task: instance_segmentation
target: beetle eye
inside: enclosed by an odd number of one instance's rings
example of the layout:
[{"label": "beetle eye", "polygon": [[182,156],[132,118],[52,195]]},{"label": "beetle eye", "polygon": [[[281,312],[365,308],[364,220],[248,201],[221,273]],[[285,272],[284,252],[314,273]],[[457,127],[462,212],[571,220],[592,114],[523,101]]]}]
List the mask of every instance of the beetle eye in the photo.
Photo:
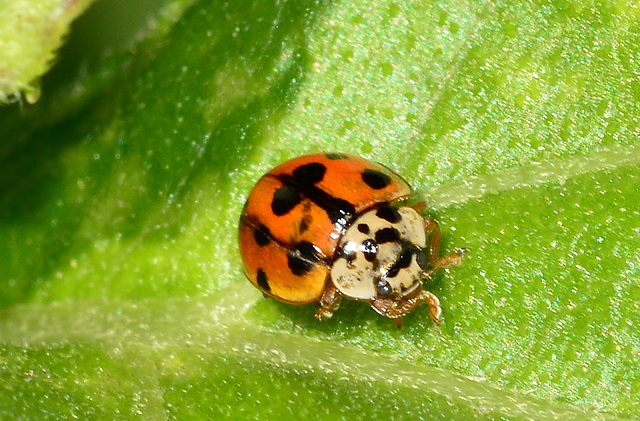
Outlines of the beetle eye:
[{"label": "beetle eye", "polygon": [[416,255],[416,259],[419,266],[422,270],[424,270],[429,266],[427,258],[424,253],[420,250],[414,255]]},{"label": "beetle eye", "polygon": [[378,280],[376,284],[377,295],[381,297],[388,297],[392,294],[392,289],[390,285],[387,281],[383,280]]}]

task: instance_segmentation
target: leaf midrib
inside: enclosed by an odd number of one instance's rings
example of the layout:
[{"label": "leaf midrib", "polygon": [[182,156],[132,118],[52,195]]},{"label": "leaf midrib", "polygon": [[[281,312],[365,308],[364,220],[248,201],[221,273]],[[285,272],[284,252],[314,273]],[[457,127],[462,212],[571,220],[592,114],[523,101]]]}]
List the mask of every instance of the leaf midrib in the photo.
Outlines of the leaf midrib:
[{"label": "leaf midrib", "polygon": [[[460,407],[468,407],[482,414],[496,413],[506,417],[520,419],[577,419],[592,418],[615,420],[619,418],[600,413],[501,389],[488,381],[461,376],[454,371],[365,350],[359,346],[334,339],[307,335],[301,332],[274,331],[242,317],[244,313],[257,300],[246,300],[243,306],[228,305],[240,298],[236,288],[228,288],[213,298],[209,297],[162,300],[161,306],[156,299],[140,302],[125,301],[116,303],[76,302],[22,305],[3,315],[5,331],[0,336],[1,343],[22,347],[48,347],[54,350],[62,343],[97,343],[106,348],[113,347],[124,351],[113,358],[123,358],[123,364],[130,366],[132,362],[148,360],[149,355],[159,359],[158,364],[145,365],[143,371],[135,370],[145,383],[160,388],[158,378],[167,374],[162,361],[177,352],[210,352],[234,361],[271,366],[291,373],[299,369],[312,369],[325,376],[343,379],[346,374],[350,382],[364,385],[378,382],[396,391],[418,389],[428,394],[435,394]],[[186,365],[180,376],[199,376],[200,366]],[[161,400],[162,391],[157,391],[152,394]]]}]

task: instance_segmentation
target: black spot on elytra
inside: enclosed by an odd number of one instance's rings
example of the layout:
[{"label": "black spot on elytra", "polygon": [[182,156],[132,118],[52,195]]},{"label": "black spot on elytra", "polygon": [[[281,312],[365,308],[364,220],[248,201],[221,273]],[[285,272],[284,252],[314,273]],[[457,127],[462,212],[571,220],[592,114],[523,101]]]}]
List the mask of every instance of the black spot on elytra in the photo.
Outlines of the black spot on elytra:
[{"label": "black spot on elytra", "polygon": [[361,248],[365,258],[368,262],[372,262],[376,259],[378,251],[378,244],[371,239],[367,239],[362,242],[362,246]]},{"label": "black spot on elytra", "polygon": [[357,226],[358,231],[364,234],[368,234],[370,233],[370,229],[368,225],[363,223],[359,224]]},{"label": "black spot on elytra", "polygon": [[325,153],[325,155],[328,159],[333,160],[341,160],[346,159],[349,157],[347,155],[339,153]]},{"label": "black spot on elytra", "polygon": [[402,251],[399,257],[388,270],[386,276],[389,278],[393,278],[397,276],[400,270],[408,268],[410,265],[414,254],[421,254],[419,250],[415,247],[408,247]]},{"label": "black spot on elytra", "polygon": [[302,276],[312,270],[322,257],[321,251],[316,246],[309,242],[304,241],[299,243],[292,249],[287,252],[288,266],[292,273],[297,276]]},{"label": "black spot on elytra", "polygon": [[261,224],[254,230],[254,238],[257,244],[261,247],[265,246],[271,242],[271,234],[268,228],[265,225]]},{"label": "black spot on elytra", "polygon": [[302,233],[306,232],[309,228],[312,221],[312,217],[310,215],[306,215],[301,219],[299,227],[299,232]]},{"label": "black spot on elytra", "polygon": [[391,223],[397,223],[401,221],[401,216],[398,210],[396,208],[385,206],[377,210],[376,215],[377,217],[382,219]]},{"label": "black spot on elytra", "polygon": [[385,243],[399,241],[400,239],[400,234],[398,230],[394,228],[384,228],[379,230],[375,234],[375,238],[376,242],[380,244]]},{"label": "black spot on elytra", "polygon": [[377,295],[381,297],[388,297],[392,294],[392,289],[390,285],[387,281],[380,279],[376,281],[376,287]]},{"label": "black spot on elytra", "polygon": [[258,286],[264,291],[266,292],[270,292],[270,286],[268,282],[266,274],[262,269],[258,269],[257,272],[257,278],[256,276]]},{"label": "black spot on elytra", "polygon": [[277,179],[281,181],[284,186],[277,190],[272,203],[272,209],[277,216],[281,216],[289,212],[304,199],[307,199],[325,211],[333,224],[341,228],[345,228],[355,215],[355,206],[346,200],[331,195],[320,188],[316,184],[323,180],[326,172],[326,167],[322,164],[317,162],[313,162],[301,166],[295,169],[291,175],[278,175]]},{"label": "black spot on elytra", "polygon": [[293,178],[297,184],[315,184],[319,183],[323,179],[326,172],[326,166],[317,162],[313,162],[308,164],[303,165],[297,168],[293,172]]},{"label": "black spot on elytra", "polygon": [[284,185],[275,191],[271,205],[271,209],[276,216],[281,216],[286,214],[292,210],[302,199],[299,191],[294,186],[288,185]]},{"label": "black spot on elytra", "polygon": [[362,179],[367,185],[373,189],[377,190],[382,189],[386,187],[390,184],[392,179],[389,175],[377,170],[369,169],[365,169],[362,174]]},{"label": "black spot on elytra", "polygon": [[355,214],[355,208],[352,204],[345,200],[332,197],[332,205],[326,208],[322,206],[326,211],[332,223],[340,226],[341,227],[346,227]]}]

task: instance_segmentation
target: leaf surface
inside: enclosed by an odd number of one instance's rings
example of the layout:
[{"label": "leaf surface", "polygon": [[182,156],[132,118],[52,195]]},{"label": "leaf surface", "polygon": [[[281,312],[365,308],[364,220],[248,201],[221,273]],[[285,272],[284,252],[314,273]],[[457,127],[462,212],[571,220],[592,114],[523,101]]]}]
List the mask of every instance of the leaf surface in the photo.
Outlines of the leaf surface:
[{"label": "leaf surface", "polygon": [[[54,69],[38,105],[0,109],[0,166],[0,309],[0,416],[4,418],[132,418],[331,419],[335,418],[462,419],[619,419],[639,417],[638,392],[640,241],[638,123],[638,9],[630,3],[570,2],[359,2],[197,2],[126,48],[106,49],[82,74]],[[462,246],[468,250],[462,266],[443,271],[427,285],[442,301],[444,324],[435,328],[423,308],[409,315],[401,332],[362,303],[345,302],[331,320],[321,323],[313,320],[314,306],[293,307],[265,299],[244,279],[236,245],[237,220],[247,194],[259,176],[284,159],[319,150],[348,152],[381,162],[406,177],[443,229],[443,253]]]}]

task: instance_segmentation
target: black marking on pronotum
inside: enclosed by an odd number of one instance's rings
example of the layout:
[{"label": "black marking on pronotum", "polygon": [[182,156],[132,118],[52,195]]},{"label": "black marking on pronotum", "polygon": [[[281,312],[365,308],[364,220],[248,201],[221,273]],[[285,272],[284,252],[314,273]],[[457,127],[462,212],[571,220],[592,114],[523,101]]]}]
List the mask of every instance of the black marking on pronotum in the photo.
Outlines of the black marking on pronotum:
[{"label": "black marking on pronotum", "polygon": [[391,177],[383,172],[377,170],[371,169],[365,169],[362,174],[362,179],[367,185],[373,189],[377,190],[382,189],[388,186],[392,181]]},{"label": "black marking on pronotum", "polygon": [[365,258],[368,262],[372,262],[376,259],[378,251],[378,244],[371,239],[367,239],[362,242],[361,249],[363,253]]},{"label": "black marking on pronotum", "polygon": [[265,225],[261,224],[255,228],[254,233],[254,238],[257,244],[261,247],[265,246],[271,242],[272,237],[269,229]]},{"label": "black marking on pronotum", "polygon": [[338,247],[336,251],[336,258],[344,258],[348,263],[352,263],[355,260],[356,256],[356,252],[353,250],[346,250],[342,247]]},{"label": "black marking on pronotum", "polygon": [[361,223],[357,225],[357,228],[359,232],[364,234],[368,234],[370,233],[370,229],[368,225],[369,224]]},{"label": "black marking on pronotum", "polygon": [[304,241],[299,243],[292,249],[287,252],[288,266],[292,273],[297,276],[303,276],[314,268],[318,262],[322,260],[322,253],[316,246],[309,242]]},{"label": "black marking on pronotum", "polygon": [[378,230],[375,234],[375,238],[376,242],[380,244],[392,242],[400,240],[400,234],[398,230],[394,228],[385,228]]},{"label": "black marking on pronotum", "polygon": [[398,223],[402,219],[399,212],[396,208],[385,206],[376,211],[376,216],[388,222],[393,223]]},{"label": "black marking on pronotum", "polygon": [[302,199],[299,191],[294,187],[286,184],[275,191],[271,204],[271,208],[274,214],[278,216],[284,215],[291,211]]},{"label": "black marking on pronotum", "polygon": [[270,286],[267,279],[266,273],[260,267],[257,271],[257,275],[256,278],[258,286],[264,291],[266,292],[270,292]]},{"label": "black marking on pronotum", "polygon": [[403,250],[398,258],[391,266],[388,270],[386,274],[387,278],[393,278],[397,276],[400,270],[405,269],[409,267],[411,263],[413,255],[417,255],[421,254],[420,250],[414,246],[412,246]]},{"label": "black marking on pronotum", "polygon": [[325,155],[328,159],[333,160],[341,160],[346,159],[349,157],[347,155],[340,153],[325,153]]},{"label": "black marking on pronotum", "polygon": [[377,279],[375,287],[376,286],[377,295],[381,297],[388,297],[391,295],[392,291],[391,285],[385,280],[381,279]]}]

